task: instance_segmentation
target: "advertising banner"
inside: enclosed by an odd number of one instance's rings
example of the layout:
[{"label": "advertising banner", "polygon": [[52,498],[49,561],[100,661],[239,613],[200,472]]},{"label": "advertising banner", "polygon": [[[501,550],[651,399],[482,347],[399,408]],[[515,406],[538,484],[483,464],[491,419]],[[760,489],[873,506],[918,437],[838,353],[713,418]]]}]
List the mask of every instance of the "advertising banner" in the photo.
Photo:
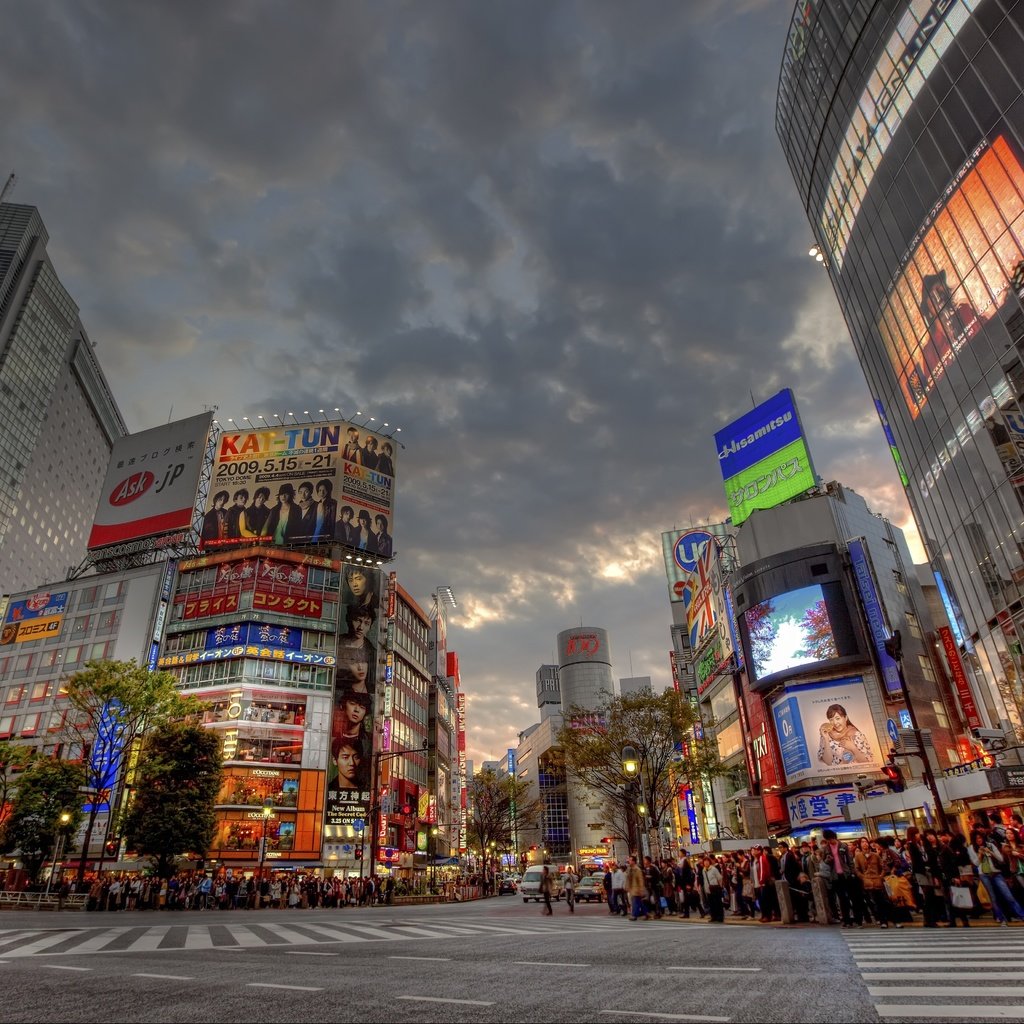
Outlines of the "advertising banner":
[{"label": "advertising banner", "polygon": [[55,593],[47,591],[40,591],[27,598],[10,602],[7,608],[0,634],[0,645],[7,645],[56,636],[60,632],[67,603],[68,592]]},{"label": "advertising banner", "polygon": [[862,677],[848,677],[800,687],[787,687],[782,696],[771,704],[787,784],[814,776],[854,776],[879,769],[882,763],[881,752]]},{"label": "advertising banner", "polygon": [[[371,803],[376,705],[383,642],[379,616],[384,575],[379,570],[345,564],[342,582],[342,622],[345,632],[338,642],[324,808],[324,836],[327,841],[344,836],[353,830],[355,821],[373,821]],[[387,838],[386,817],[381,813],[383,842]]]},{"label": "advertising banner", "polygon": [[89,550],[190,528],[213,412],[205,413],[120,438],[114,444],[88,542]]},{"label": "advertising banner", "polygon": [[684,602],[686,598],[685,589],[690,576],[696,567],[697,561],[706,546],[713,538],[713,534],[704,529],[691,529],[686,531],[675,530],[662,533],[663,552],[669,589],[670,601],[677,603]]},{"label": "advertising banner", "polygon": [[946,191],[947,199],[925,220],[882,309],[879,330],[912,418],[920,416],[932,393],[961,352],[994,316],[1003,321],[1019,311],[1017,295],[1024,287],[1021,271],[1024,255],[1024,164],[1006,136],[998,136],[990,143],[981,144],[955,176]]},{"label": "advertising banner", "polygon": [[857,803],[856,788],[851,785],[844,787],[801,790],[790,794],[785,799],[791,827],[795,829],[811,827],[836,822],[845,822],[844,806]]},{"label": "advertising banner", "polygon": [[345,421],[327,422],[221,434],[200,536],[204,549],[258,542],[279,545],[297,543],[336,542],[385,560],[393,556],[391,525],[394,502],[395,456],[397,447],[391,439]]},{"label": "advertising banner", "polygon": [[206,650],[242,645],[257,645],[294,650],[302,649],[302,630],[289,627],[259,623],[240,623],[231,625],[216,627],[208,630],[205,646]]},{"label": "advertising banner", "polygon": [[885,650],[885,643],[890,634],[880,596],[875,585],[875,579],[865,541],[860,538],[847,542],[854,576],[869,628],[869,632],[886,691],[890,694],[902,694],[898,665]]},{"label": "advertising banner", "polygon": [[945,655],[967,724],[971,728],[977,728],[982,726],[981,720],[952,631],[948,626],[939,626],[938,631]]},{"label": "advertising banner", "polygon": [[716,594],[714,578],[718,572],[721,549],[717,539],[711,538],[701,549],[697,556],[694,568],[684,584],[683,600],[686,610],[687,625],[691,650],[698,648],[715,629],[718,621],[721,587],[720,574],[718,578],[718,590]]},{"label": "advertising banner", "polygon": [[816,486],[816,478],[804,437],[792,391],[784,389],[715,434],[715,441],[733,525],[740,525],[754,510],[774,507]]}]

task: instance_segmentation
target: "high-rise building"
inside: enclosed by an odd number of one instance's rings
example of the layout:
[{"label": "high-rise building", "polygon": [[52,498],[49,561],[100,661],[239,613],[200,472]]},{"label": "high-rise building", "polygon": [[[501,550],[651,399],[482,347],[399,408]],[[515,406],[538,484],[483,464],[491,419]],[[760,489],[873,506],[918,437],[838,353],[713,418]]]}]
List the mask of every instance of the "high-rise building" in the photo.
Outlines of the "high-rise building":
[{"label": "high-rise building", "polygon": [[964,718],[994,729],[1004,722],[1024,737],[1024,461],[1024,106],[1024,8],[998,0],[955,0],[949,3],[802,1],[796,4],[782,64],[776,110],[776,128],[811,224],[815,256],[831,278],[921,534],[957,642],[945,653],[963,664],[971,692],[958,694]]},{"label": "high-rise building", "polygon": [[48,234],[36,207],[5,203],[0,205],[0,420],[5,427],[0,433],[0,594],[9,594],[65,577],[69,567],[81,563],[86,551],[86,543],[113,442],[128,432],[77,313],[78,307],[61,283],[47,252]]}]

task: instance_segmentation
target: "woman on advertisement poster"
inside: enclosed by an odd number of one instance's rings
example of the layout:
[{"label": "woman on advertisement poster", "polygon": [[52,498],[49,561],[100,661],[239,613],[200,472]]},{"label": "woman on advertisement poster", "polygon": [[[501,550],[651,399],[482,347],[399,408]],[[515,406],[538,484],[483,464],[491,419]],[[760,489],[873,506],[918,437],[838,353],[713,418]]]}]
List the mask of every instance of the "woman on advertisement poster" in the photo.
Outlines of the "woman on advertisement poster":
[{"label": "woman on advertisement poster", "polygon": [[819,727],[819,742],[818,759],[822,764],[833,767],[840,767],[871,762],[873,758],[870,744],[864,732],[851,722],[843,705],[834,702],[826,709],[826,721]]}]

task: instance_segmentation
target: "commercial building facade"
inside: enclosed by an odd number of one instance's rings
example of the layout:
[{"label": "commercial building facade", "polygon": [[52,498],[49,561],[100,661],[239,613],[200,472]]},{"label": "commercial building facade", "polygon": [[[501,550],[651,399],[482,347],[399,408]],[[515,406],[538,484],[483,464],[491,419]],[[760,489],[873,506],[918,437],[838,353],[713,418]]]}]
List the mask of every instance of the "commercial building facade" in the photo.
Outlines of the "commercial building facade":
[{"label": "commercial building facade", "polygon": [[85,557],[87,536],[112,446],[127,431],[78,314],[78,307],[61,283],[47,252],[48,234],[36,207],[5,203],[0,204],[0,421],[5,424],[0,436],[0,594],[11,594],[63,577]]},{"label": "commercial building facade", "polygon": [[858,0],[800,0],[795,9],[783,57],[775,124],[811,225],[816,247],[836,292],[929,557],[982,727],[1010,727],[1024,738],[1024,399],[1024,63],[1024,9],[1003,0],[891,0],[869,3]]}]

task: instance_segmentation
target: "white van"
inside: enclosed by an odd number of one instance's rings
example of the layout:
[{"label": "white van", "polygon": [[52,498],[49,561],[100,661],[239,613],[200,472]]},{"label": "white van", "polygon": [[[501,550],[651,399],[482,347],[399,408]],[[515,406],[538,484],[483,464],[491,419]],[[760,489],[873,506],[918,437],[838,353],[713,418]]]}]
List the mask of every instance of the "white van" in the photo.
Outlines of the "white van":
[{"label": "white van", "polygon": [[[518,889],[519,894],[525,904],[531,899],[539,903],[543,898],[540,887],[541,880],[543,875],[543,866],[536,865],[527,867],[522,876]],[[552,898],[556,900],[560,899],[562,892],[561,878],[556,867],[549,865],[548,867],[552,882]]]}]

